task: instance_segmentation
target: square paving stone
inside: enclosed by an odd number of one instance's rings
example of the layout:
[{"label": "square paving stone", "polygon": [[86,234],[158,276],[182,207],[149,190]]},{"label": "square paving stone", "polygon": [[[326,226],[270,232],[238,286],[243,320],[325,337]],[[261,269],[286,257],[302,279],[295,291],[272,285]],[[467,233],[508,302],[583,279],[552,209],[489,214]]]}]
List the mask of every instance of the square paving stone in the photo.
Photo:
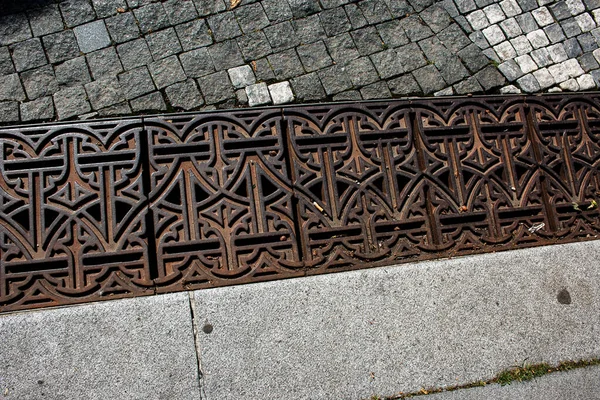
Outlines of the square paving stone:
[{"label": "square paving stone", "polygon": [[128,115],[132,113],[130,106],[127,102],[123,102],[98,110],[98,117],[111,117],[124,115]]},{"label": "square paving stone", "polygon": [[312,72],[325,67],[332,65],[333,61],[328,53],[325,44],[321,41],[297,47],[296,50],[304,67],[307,72]]},{"label": "square paving stone", "polygon": [[281,82],[277,83],[267,86],[269,91],[274,105],[285,104],[292,102],[294,100],[294,96],[290,85],[288,81]]},{"label": "square paving stone", "polygon": [[10,46],[10,49],[15,67],[18,72],[27,70],[47,64],[47,60],[39,38],[33,38]]},{"label": "square paving stone", "polygon": [[214,44],[207,48],[208,50],[214,65],[217,70],[222,70],[235,67],[244,63],[243,58],[236,41],[234,39]]},{"label": "square paving stone", "polygon": [[51,97],[43,97],[36,100],[22,103],[20,104],[21,118],[22,121],[48,120],[54,117],[54,107],[53,102]]},{"label": "square paving stone", "polygon": [[0,16],[0,45],[8,45],[25,40],[32,37],[32,33],[29,24],[28,20],[25,14],[19,13],[21,14],[15,14]]},{"label": "square paving stone", "polygon": [[105,18],[117,14],[119,9],[123,10],[127,8],[127,4],[125,0],[92,0],[92,4],[97,16],[100,18]]},{"label": "square paving stone", "polygon": [[258,84],[251,85],[245,88],[245,92],[248,98],[248,102],[251,107],[269,104],[271,102],[271,98],[266,83],[256,83]]},{"label": "square paving stone", "polygon": [[133,11],[135,17],[138,22],[139,27],[142,33],[148,33],[162,29],[170,25],[164,9],[161,3],[153,3],[148,5],[147,5]]},{"label": "square paving stone", "polygon": [[343,34],[330,38],[326,38],[325,42],[330,55],[337,64],[344,64],[350,61],[359,57],[360,55],[349,33],[343,33]]},{"label": "square paving stone", "polygon": [[371,61],[368,57],[363,57],[352,61],[345,66],[345,70],[349,76],[354,86],[359,87],[373,83],[379,79],[378,74]]},{"label": "square paving stone", "polygon": [[280,22],[291,19],[293,17],[291,9],[287,1],[277,0],[262,0],[262,4],[266,14],[269,20],[274,23]]},{"label": "square paving stone", "polygon": [[493,88],[499,87],[505,84],[506,80],[504,76],[494,67],[490,65],[477,73],[475,76],[483,88],[487,91],[491,90]]},{"label": "square paving stone", "polygon": [[19,121],[19,104],[16,102],[10,101],[8,102],[0,102],[0,122],[14,122]]},{"label": "square paving stone", "polygon": [[90,21],[96,18],[94,10],[91,4],[88,0],[62,0],[59,5],[65,24],[70,28]]},{"label": "square paving stone", "polygon": [[215,69],[210,56],[206,48],[201,48],[178,55],[183,68],[187,76],[195,78],[210,74],[215,71]]},{"label": "square paving stone", "polygon": [[152,56],[155,61],[169,56],[181,52],[182,48],[180,44],[174,28],[170,28],[147,34],[145,38]]},{"label": "square paving stone", "polygon": [[111,44],[111,40],[103,20],[99,20],[75,27],[73,31],[75,35],[80,49],[83,53],[87,53],[104,48]]},{"label": "square paving stone", "polygon": [[473,73],[477,72],[489,64],[489,60],[481,51],[475,44],[471,44],[458,52],[457,54],[463,62],[466,67]]},{"label": "square paving stone", "polygon": [[276,78],[279,80],[284,80],[303,74],[304,72],[302,65],[294,49],[290,49],[285,51],[268,56],[268,60],[272,68]]},{"label": "square paving stone", "polygon": [[152,57],[146,41],[143,39],[137,39],[117,46],[117,51],[124,68],[128,70],[142,65],[146,65],[152,62]]},{"label": "square paving stone", "polygon": [[448,27],[452,21],[451,17],[446,11],[446,10],[438,5],[434,5],[430,7],[419,13],[419,17],[432,29],[434,33],[437,33]]},{"label": "square paving stone", "polygon": [[320,12],[321,8],[317,0],[287,0],[288,2],[294,18],[301,18]]},{"label": "square paving stone", "polygon": [[361,0],[358,4],[365,17],[370,24],[376,24],[393,18],[387,6],[383,0]]},{"label": "square paving stone", "polygon": [[347,4],[352,0],[321,0],[320,3],[324,9],[330,9],[335,8]]},{"label": "square paving stone", "polygon": [[55,75],[58,85],[62,87],[67,87],[81,85],[91,82],[91,79],[85,59],[84,56],[65,61],[64,63],[60,64],[55,67]]},{"label": "square paving stone", "polygon": [[9,75],[3,76],[0,77],[0,101],[8,100],[23,101],[26,97],[20,82],[18,74],[14,73]]},{"label": "square paving stone", "polygon": [[271,66],[267,58],[263,58],[253,62],[252,65],[257,81],[268,81],[275,80],[275,75]]},{"label": "square paving stone", "polygon": [[193,0],[197,10],[200,16],[205,16],[217,13],[225,10],[226,6],[225,1],[221,0]]},{"label": "square paving stone", "polygon": [[387,79],[400,74],[406,72],[403,66],[399,60],[398,53],[394,49],[390,49],[378,53],[372,54],[370,58],[378,72],[379,76],[383,79]]},{"label": "square paving stone", "polygon": [[469,73],[465,67],[464,67],[459,58],[455,56],[448,57],[442,64],[436,64],[437,69],[438,68],[444,79],[448,84],[453,84],[461,80],[469,75]]},{"label": "square paving stone", "polygon": [[21,77],[25,91],[30,101],[40,97],[54,94],[58,89],[58,84],[56,80],[54,71],[51,65],[46,65],[40,68],[23,72]]},{"label": "square paving stone", "polygon": [[122,13],[109,18],[105,19],[105,23],[112,40],[117,43],[122,43],[139,37],[140,33],[138,26],[131,11],[130,12]]},{"label": "square paving stone", "polygon": [[360,89],[361,94],[363,99],[367,100],[372,99],[383,99],[390,98],[391,94],[389,89],[385,81],[381,81],[371,84]]},{"label": "square paving stone", "polygon": [[8,47],[4,46],[0,48],[0,76],[9,74],[15,72],[14,67],[10,53],[8,49]]},{"label": "square paving stone", "polygon": [[401,20],[401,24],[406,34],[411,41],[419,41],[433,35],[433,33],[431,29],[425,25],[422,24],[418,18],[413,15],[408,17]]},{"label": "square paving stone", "polygon": [[402,96],[408,96],[422,93],[421,92],[421,89],[418,84],[414,78],[411,74],[408,74],[392,79],[388,81],[388,86],[390,90],[393,95]]},{"label": "square paving stone", "polygon": [[[434,0],[410,0],[410,4],[414,7],[415,11],[419,12],[428,7],[434,3]],[[478,5],[483,1],[494,1],[492,0],[475,0]]]},{"label": "square paving stone", "polygon": [[75,36],[71,30],[64,31],[45,36],[42,39],[45,50],[49,60],[52,63],[56,63],[80,56],[80,51]]},{"label": "square paving stone", "polygon": [[237,67],[228,70],[229,77],[235,89],[243,88],[250,85],[254,84],[256,81],[252,68],[248,65],[245,65]]},{"label": "square paving stone", "polygon": [[213,43],[212,38],[209,33],[209,29],[205,21],[201,19],[178,25],[175,27],[179,41],[185,52],[199,47],[207,46]]},{"label": "square paving stone", "polygon": [[453,24],[437,34],[437,38],[443,43],[446,48],[455,53],[459,51],[467,46],[471,44],[470,39],[466,36],[458,25]]},{"label": "square paving stone", "polygon": [[54,94],[53,98],[57,113],[58,119],[62,120],[83,114],[92,110],[88,102],[86,93],[83,86],[75,86],[77,87],[66,88],[61,90]]},{"label": "square paving stone", "polygon": [[210,16],[207,20],[213,35],[216,41],[219,42],[227,39],[231,39],[241,35],[242,33],[235,17],[234,13],[232,11]]},{"label": "square paving stone", "polygon": [[154,62],[149,65],[149,69],[153,79],[157,88],[160,89],[178,82],[185,80],[186,76],[177,57],[174,55],[167,58]]},{"label": "square paving stone", "polygon": [[292,25],[295,33],[298,37],[301,43],[305,44],[313,42],[319,40],[324,36],[325,36],[325,32],[321,24],[320,19],[318,15],[313,15],[308,17],[294,20],[292,20]]},{"label": "square paving stone", "polygon": [[231,83],[230,83],[228,75],[226,71],[220,71],[198,79],[199,86],[201,91],[204,95],[206,104],[216,104],[235,97],[234,89]]},{"label": "square paving stone", "polygon": [[360,55],[369,55],[386,49],[385,43],[382,40],[377,31],[374,27],[367,27],[351,32],[351,34],[357,49]]},{"label": "square paving stone", "polygon": [[118,77],[121,88],[125,98],[129,100],[151,92],[155,90],[154,83],[146,66],[142,66],[135,69],[121,73]]},{"label": "square paving stone", "polygon": [[167,98],[172,106],[184,110],[191,110],[201,106],[204,104],[204,100],[193,79],[188,79],[186,81],[172,85],[166,88],[165,91]]},{"label": "square paving stone", "polygon": [[264,29],[265,34],[274,52],[286,49],[297,45],[299,42],[298,38],[295,34],[291,24],[289,21],[288,21],[270,26]]},{"label": "square paving stone", "polygon": [[313,101],[325,99],[326,94],[317,73],[311,73],[294,78],[290,81],[296,97],[299,101]]},{"label": "square paving stone", "polygon": [[115,76],[123,70],[120,62],[114,47],[111,47],[93,52],[86,55],[87,62],[92,76],[95,80],[110,76]]},{"label": "square paving stone", "polygon": [[332,9],[323,11],[319,14],[321,21],[323,27],[328,37],[334,36],[349,31],[352,27],[346,13],[342,7]]},{"label": "square paving stone", "polygon": [[34,36],[41,36],[57,32],[63,30],[64,27],[62,18],[57,4],[49,4],[43,7],[32,9],[27,11],[32,31]]},{"label": "square paving stone", "polygon": [[482,93],[483,89],[475,77],[469,77],[463,81],[458,83],[454,85],[454,89],[457,94],[471,94]]},{"label": "square paving stone", "polygon": [[443,78],[441,74],[434,65],[428,65],[424,67],[414,71],[412,73],[422,90],[423,94],[431,94],[440,90],[446,87],[446,83]]},{"label": "square paving stone", "polygon": [[368,22],[360,9],[356,4],[352,3],[353,4],[348,4],[344,6],[344,10],[345,10],[352,27],[352,29],[358,29],[368,25]]},{"label": "square paving stone", "polygon": [[262,31],[257,31],[238,37],[237,41],[245,60],[247,61],[254,60],[264,57],[272,53],[272,49],[265,35]]},{"label": "square paving stone", "polygon": [[194,19],[198,17],[198,14],[192,0],[166,0],[163,4],[168,19],[171,25],[175,25],[187,22]]},{"label": "square paving stone", "polygon": [[91,82],[85,85],[85,87],[88,97],[93,109],[98,110],[126,100],[118,80],[114,77],[111,77]]},{"label": "square paving stone", "polygon": [[353,86],[350,78],[344,69],[338,65],[334,65],[334,66],[318,71],[318,74],[322,84],[327,94],[330,95],[336,94],[352,88]]},{"label": "square paving stone", "polygon": [[130,101],[131,107],[134,112],[147,111],[162,111],[166,110],[166,104],[160,92],[154,92],[137,98]]},{"label": "square paving stone", "polygon": [[332,98],[333,101],[358,101],[362,100],[362,96],[358,90],[347,90],[349,91],[342,92],[335,95]]},{"label": "square paving stone", "polygon": [[398,55],[398,62],[406,72],[411,71],[421,67],[427,64],[427,62],[424,57],[416,43],[413,43],[400,47],[395,50]]},{"label": "square paving stone", "polygon": [[260,2],[240,7],[234,10],[235,15],[243,33],[248,34],[264,28],[269,25],[269,20]]}]

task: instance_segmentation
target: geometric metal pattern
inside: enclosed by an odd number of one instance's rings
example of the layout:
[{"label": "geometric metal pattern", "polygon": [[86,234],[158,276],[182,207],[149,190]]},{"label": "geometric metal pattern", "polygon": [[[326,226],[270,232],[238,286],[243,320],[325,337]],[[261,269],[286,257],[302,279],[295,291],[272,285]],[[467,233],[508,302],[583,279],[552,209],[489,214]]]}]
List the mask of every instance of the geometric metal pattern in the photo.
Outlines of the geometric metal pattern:
[{"label": "geometric metal pattern", "polygon": [[600,232],[600,97],[594,94],[575,95],[470,97],[300,106],[160,116],[96,122],[54,124],[0,129],[0,311],[5,311],[261,281],[427,259],[594,238]]}]

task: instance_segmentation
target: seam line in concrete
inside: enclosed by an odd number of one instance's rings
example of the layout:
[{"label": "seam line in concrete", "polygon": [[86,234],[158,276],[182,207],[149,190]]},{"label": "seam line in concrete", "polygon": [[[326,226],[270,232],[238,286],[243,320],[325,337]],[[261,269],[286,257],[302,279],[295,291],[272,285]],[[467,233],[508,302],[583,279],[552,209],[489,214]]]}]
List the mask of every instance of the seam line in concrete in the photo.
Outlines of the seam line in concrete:
[{"label": "seam line in concrete", "polygon": [[192,325],[192,331],[195,351],[197,368],[197,378],[199,391],[200,395],[200,399],[208,399],[204,390],[204,375],[202,371],[201,357],[200,352],[200,346],[197,339],[198,335],[198,327],[196,319],[196,308],[194,292],[190,291],[188,294],[190,308],[190,312]]}]

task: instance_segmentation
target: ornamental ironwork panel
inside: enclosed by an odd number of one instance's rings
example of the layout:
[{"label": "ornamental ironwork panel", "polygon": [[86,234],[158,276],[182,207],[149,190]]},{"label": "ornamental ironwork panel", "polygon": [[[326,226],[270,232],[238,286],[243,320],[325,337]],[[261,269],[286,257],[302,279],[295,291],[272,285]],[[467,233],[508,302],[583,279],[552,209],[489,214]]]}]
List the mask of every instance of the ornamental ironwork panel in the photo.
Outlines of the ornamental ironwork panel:
[{"label": "ornamental ironwork panel", "polygon": [[152,285],[148,270],[147,235],[145,222],[146,206],[140,159],[139,137],[142,130],[141,119],[107,122],[51,125],[0,130],[0,308],[25,308],[97,300],[101,298],[145,294]]},{"label": "ornamental ironwork panel", "polygon": [[6,311],[285,278],[426,259],[596,238],[600,229],[600,103],[598,94],[441,98],[301,106],[157,116],[119,120],[0,128],[0,312]]},{"label": "ornamental ironwork panel", "polygon": [[150,185],[150,209],[152,214],[157,258],[155,282],[159,291],[204,287],[301,275],[302,265],[298,249],[286,152],[282,135],[280,110],[265,110],[179,116],[145,119],[148,141]]}]

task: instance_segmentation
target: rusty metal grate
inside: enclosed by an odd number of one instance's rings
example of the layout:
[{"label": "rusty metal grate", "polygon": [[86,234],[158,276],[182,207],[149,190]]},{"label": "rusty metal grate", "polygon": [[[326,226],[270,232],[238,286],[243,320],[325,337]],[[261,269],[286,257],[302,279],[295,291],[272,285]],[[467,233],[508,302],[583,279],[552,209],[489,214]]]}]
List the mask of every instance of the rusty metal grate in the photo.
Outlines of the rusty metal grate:
[{"label": "rusty metal grate", "polygon": [[0,311],[5,311],[261,281],[425,259],[595,238],[599,232],[600,174],[600,95],[573,95],[461,98],[371,102],[175,115],[107,121],[8,128],[0,129]]}]

